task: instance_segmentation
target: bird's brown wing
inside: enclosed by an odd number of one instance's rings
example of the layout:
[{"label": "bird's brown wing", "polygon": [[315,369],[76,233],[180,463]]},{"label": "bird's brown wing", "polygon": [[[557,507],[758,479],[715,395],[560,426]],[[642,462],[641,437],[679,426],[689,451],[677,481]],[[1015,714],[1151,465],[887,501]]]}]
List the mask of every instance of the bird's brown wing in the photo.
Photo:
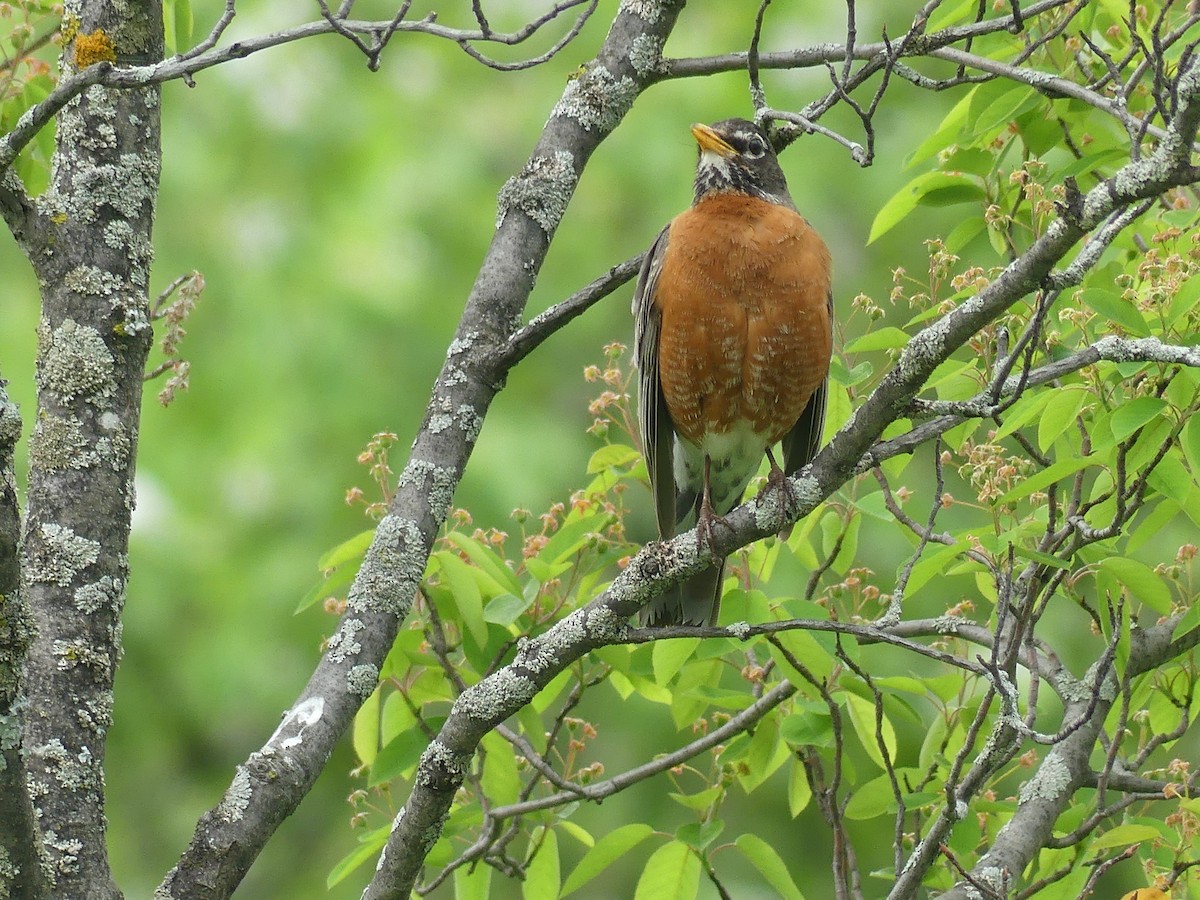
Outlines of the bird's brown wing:
[{"label": "bird's brown wing", "polygon": [[[784,472],[788,475],[793,475],[814,458],[821,445],[826,414],[828,387],[828,374],[813,393],[800,417],[789,433],[783,437]],[[828,304],[831,324],[833,303],[832,294],[828,294]]]},{"label": "bird's brown wing", "polygon": [[667,538],[674,536],[676,523],[673,460],[674,429],[662,390],[659,374],[659,343],[662,312],[654,298],[669,238],[669,226],[662,230],[648,252],[640,270],[633,297],[632,310],[635,322],[634,353],[638,371],[638,414],[640,437],[655,500],[655,507],[660,536]]}]

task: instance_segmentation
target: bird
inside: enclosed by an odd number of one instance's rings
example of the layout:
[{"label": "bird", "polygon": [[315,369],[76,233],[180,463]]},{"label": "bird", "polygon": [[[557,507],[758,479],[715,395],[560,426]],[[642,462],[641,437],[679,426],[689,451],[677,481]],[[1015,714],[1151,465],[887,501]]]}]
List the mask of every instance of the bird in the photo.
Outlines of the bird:
[{"label": "bird", "polygon": [[[632,305],[638,401],[638,428],[653,495],[659,536],[665,540],[696,526],[698,546],[706,540],[711,551],[715,526],[737,505],[766,454],[770,467],[768,486],[780,491],[783,502],[796,502],[786,479],[812,460],[821,445],[833,338],[832,262],[827,245],[795,207],[771,140],[763,129],[748,120],[733,117],[710,125],[693,124],[690,131],[698,146],[693,202],[658,233],[639,270]],[[638,616],[644,626],[715,625],[720,611],[723,558],[647,603]],[[771,449],[782,443],[782,468]]]}]

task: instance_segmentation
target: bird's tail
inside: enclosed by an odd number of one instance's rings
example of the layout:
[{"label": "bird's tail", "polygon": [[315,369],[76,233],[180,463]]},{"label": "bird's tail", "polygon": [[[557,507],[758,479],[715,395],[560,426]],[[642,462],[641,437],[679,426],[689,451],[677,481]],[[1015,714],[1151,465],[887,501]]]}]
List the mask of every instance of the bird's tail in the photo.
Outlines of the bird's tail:
[{"label": "bird's tail", "polygon": [[639,621],[643,626],[656,627],[684,625],[712,626],[716,624],[719,614],[724,567],[724,560],[716,566],[703,570],[679,584],[672,587],[644,607],[639,614]]}]

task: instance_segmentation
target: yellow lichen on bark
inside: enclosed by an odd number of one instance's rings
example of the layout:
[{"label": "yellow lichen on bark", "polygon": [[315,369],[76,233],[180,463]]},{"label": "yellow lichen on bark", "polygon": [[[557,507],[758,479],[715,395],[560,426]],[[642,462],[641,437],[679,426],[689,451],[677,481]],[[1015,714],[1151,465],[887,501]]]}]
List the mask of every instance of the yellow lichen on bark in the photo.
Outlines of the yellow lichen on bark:
[{"label": "yellow lichen on bark", "polygon": [[80,34],[76,36],[74,48],[74,61],[77,68],[81,70],[101,61],[114,62],[116,58],[113,42],[103,29],[99,29],[89,34]]}]

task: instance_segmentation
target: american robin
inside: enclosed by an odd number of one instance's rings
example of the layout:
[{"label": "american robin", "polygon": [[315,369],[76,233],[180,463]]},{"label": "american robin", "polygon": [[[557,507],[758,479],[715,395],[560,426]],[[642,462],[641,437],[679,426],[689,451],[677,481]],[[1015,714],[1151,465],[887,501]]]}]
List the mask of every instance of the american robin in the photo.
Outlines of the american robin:
[{"label": "american robin", "polygon": [[[639,425],[654,497],[660,537],[667,539],[696,525],[699,539],[712,541],[713,527],[737,504],[766,453],[770,463],[770,484],[792,499],[785,475],[795,473],[815,456],[822,434],[832,342],[831,260],[826,244],[796,209],[767,134],[751,122],[735,118],[690,129],[699,146],[693,204],[662,229],[642,265],[634,295],[635,355],[639,372]],[[724,560],[658,597],[640,613],[643,625],[716,624],[719,608]],[[779,467],[771,448],[782,440],[783,468]]]}]

